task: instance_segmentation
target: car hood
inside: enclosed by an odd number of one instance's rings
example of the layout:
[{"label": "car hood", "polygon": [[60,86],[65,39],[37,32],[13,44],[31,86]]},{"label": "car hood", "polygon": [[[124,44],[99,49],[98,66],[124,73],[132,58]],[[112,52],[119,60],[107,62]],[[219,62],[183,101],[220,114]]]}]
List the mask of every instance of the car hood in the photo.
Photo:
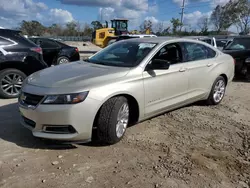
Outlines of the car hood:
[{"label": "car hood", "polygon": [[107,66],[100,65],[89,63],[82,61],[78,61],[72,63],[51,67],[35,73],[29,76],[26,82],[31,85],[43,87],[71,87],[75,88],[82,87],[86,88],[87,87],[92,87],[98,84],[110,83],[124,76],[129,72],[130,68]]}]

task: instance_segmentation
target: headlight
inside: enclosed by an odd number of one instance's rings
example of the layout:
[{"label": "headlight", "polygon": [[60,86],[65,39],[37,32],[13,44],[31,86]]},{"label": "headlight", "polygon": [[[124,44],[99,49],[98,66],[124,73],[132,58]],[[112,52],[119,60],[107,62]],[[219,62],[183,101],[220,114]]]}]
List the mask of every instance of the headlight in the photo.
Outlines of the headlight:
[{"label": "headlight", "polygon": [[74,104],[79,103],[85,100],[89,92],[84,92],[80,93],[72,94],[54,95],[48,95],[45,99],[42,104]]}]

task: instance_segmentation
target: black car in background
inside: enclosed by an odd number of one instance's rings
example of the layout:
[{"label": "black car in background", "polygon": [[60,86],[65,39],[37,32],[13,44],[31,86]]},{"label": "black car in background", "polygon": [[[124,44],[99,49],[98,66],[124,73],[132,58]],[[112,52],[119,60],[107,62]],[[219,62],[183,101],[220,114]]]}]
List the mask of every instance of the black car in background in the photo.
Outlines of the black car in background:
[{"label": "black car in background", "polygon": [[26,77],[31,74],[45,68],[49,66],[43,61],[42,49],[21,35],[19,31],[6,29],[0,29],[0,98],[14,98],[18,97],[23,82]]},{"label": "black car in background", "polygon": [[43,49],[43,57],[44,61],[49,65],[47,66],[56,65],[57,65],[80,60],[80,57],[79,52],[77,47],[73,47],[65,44],[56,40],[51,39],[47,38],[35,37],[28,38]]},{"label": "black car in background", "polygon": [[223,50],[223,52],[228,54],[232,56],[235,60],[235,76],[237,77],[241,77],[245,78],[250,79],[250,37],[248,36],[236,36],[238,37],[234,37],[230,42]]}]

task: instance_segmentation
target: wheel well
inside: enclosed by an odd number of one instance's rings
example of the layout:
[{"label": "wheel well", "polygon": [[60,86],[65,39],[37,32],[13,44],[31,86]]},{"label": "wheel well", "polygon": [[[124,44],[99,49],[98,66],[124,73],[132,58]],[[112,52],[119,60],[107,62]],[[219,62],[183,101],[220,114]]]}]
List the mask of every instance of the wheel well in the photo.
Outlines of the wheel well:
[{"label": "wheel well", "polygon": [[221,76],[225,79],[226,85],[228,83],[228,79],[226,75],[224,74],[219,75]]},{"label": "wheel well", "polygon": [[25,70],[25,69],[22,62],[9,62],[5,63],[2,63],[0,67],[0,71],[4,70],[5,69],[16,69],[22,72],[28,76],[29,74],[29,72]]},{"label": "wheel well", "polygon": [[[119,94],[121,95],[117,95],[110,98],[122,96],[126,98],[127,98],[129,104],[130,110],[130,123],[128,124],[132,125],[138,122],[139,118],[139,106],[137,101],[133,96],[126,94]],[[99,115],[100,110],[102,106],[101,106],[98,111],[96,115],[94,120],[94,124],[93,127],[95,127],[97,119]],[[109,97],[108,101],[110,99]],[[106,101],[103,103],[104,104]]]},{"label": "wheel well", "polygon": [[134,97],[130,95],[124,94],[125,95],[121,95],[127,98],[129,103],[130,111],[130,124],[132,125],[136,123],[137,121],[138,123],[139,115],[139,106],[137,101]]}]

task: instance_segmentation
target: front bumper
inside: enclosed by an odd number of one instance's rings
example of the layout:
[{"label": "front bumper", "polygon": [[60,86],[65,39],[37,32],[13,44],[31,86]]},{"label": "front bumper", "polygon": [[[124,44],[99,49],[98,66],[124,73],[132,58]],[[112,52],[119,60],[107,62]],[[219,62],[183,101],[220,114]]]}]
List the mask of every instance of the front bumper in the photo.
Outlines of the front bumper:
[{"label": "front bumper", "polygon": [[[33,135],[36,137],[55,140],[68,141],[76,142],[83,141],[83,142],[90,141],[92,136],[93,123],[99,107],[99,101],[90,98],[86,98],[84,102],[78,104],[70,105],[44,105],[40,104],[34,109],[29,108],[19,103],[20,119],[21,124],[32,131]],[[51,127],[72,126],[75,132],[66,133],[61,133],[49,132],[45,130],[45,127]]]}]

